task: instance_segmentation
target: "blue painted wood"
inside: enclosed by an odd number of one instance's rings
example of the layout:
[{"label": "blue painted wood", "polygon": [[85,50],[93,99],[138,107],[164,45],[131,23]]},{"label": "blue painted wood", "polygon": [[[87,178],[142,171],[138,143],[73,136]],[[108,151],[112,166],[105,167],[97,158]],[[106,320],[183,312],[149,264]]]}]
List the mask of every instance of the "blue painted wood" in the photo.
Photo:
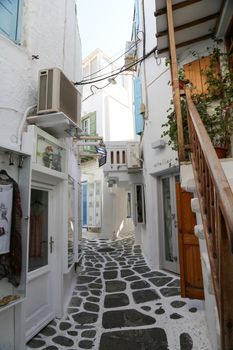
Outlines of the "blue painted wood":
[{"label": "blue painted wood", "polygon": [[141,81],[139,78],[135,78],[134,81],[134,108],[135,120],[135,124],[136,134],[140,135],[143,131],[143,129],[144,123],[142,114],[140,112],[142,100],[141,87]]},{"label": "blue painted wood", "polygon": [[19,12],[20,0],[0,0],[0,33],[1,33],[10,39],[17,42],[18,38]]},{"label": "blue painted wood", "polygon": [[82,226],[86,226],[87,224],[87,183],[82,183]]}]

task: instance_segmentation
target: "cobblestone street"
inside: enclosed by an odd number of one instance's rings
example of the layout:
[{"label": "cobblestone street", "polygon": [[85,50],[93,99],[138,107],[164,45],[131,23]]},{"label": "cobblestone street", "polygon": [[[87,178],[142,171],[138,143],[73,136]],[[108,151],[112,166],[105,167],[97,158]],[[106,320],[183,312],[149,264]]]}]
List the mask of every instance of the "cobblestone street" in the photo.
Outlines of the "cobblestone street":
[{"label": "cobblestone street", "polygon": [[95,239],[89,240],[83,239],[83,256],[81,271],[79,275],[67,313],[63,319],[55,319],[27,344],[27,349],[59,350],[64,349],[72,350],[83,349],[106,350],[190,350],[210,350],[204,314],[202,301],[179,298],[179,280],[176,276],[159,270],[151,271],[144,259],[141,252],[140,246],[134,245],[132,239],[128,238],[120,241],[100,240]]}]

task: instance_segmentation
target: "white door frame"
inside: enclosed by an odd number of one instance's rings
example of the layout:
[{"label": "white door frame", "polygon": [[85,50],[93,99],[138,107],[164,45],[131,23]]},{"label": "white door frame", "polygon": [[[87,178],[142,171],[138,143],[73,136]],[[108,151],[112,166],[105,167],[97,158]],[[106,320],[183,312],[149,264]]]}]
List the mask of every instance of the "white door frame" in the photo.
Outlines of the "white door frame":
[{"label": "white door frame", "polygon": [[[58,237],[54,237],[57,231],[56,228],[55,218],[56,213],[55,208],[56,202],[55,187],[50,185],[36,182],[32,182],[31,189],[39,190],[48,192],[48,265],[42,267],[27,273],[27,282],[28,286],[34,282],[42,276],[48,274],[49,284],[48,306],[49,310],[47,315],[40,320],[38,320],[37,324],[32,324],[30,329],[26,329],[26,341],[27,341],[40,331],[47,324],[55,317],[56,313],[56,303],[57,299],[56,292],[56,278],[57,274],[56,267],[56,251],[57,253],[56,245]],[[49,241],[51,236],[54,240],[52,253],[50,253],[50,246]],[[27,295],[26,304],[28,298],[33,304],[33,295]],[[34,312],[39,314],[39,309]],[[43,288],[43,285],[40,285],[40,288]],[[42,308],[46,308],[45,304]],[[30,289],[28,287],[28,292]]]},{"label": "white door frame", "polygon": [[[161,267],[167,270],[175,273],[179,273],[179,262],[178,239],[178,223],[177,219],[176,196],[175,179],[180,173],[175,172],[173,173],[169,173],[162,175],[159,179],[159,199],[162,204],[159,208],[160,225],[161,233],[160,247],[161,255]],[[172,238],[173,254],[174,260],[170,261],[166,260],[165,255],[165,246],[164,213],[163,193],[162,180],[166,178],[169,179],[169,183],[171,200],[171,208],[172,214],[171,212],[172,218],[171,216],[172,224]]]}]

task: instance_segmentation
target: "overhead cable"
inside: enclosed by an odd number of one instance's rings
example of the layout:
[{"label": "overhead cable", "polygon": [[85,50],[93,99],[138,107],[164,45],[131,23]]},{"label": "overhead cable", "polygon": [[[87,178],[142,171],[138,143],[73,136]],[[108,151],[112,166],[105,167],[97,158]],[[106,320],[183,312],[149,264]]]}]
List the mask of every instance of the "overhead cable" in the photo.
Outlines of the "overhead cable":
[{"label": "overhead cable", "polygon": [[110,75],[100,78],[94,79],[89,81],[85,81],[75,82],[74,85],[86,85],[94,83],[105,80],[106,79],[113,77],[115,77],[121,73],[128,70],[130,68],[146,59],[148,57],[156,51],[157,47],[157,46],[150,51],[146,54],[140,58],[134,61],[133,63],[125,65],[120,68],[117,73],[111,73]]}]

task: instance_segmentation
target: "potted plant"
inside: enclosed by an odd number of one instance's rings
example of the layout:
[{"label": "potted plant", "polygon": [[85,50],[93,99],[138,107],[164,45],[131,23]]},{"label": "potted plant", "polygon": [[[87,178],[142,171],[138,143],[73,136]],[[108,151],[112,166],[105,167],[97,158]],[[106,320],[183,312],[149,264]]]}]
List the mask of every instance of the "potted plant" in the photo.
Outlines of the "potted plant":
[{"label": "potted plant", "polygon": [[[228,53],[222,52],[217,48],[214,48],[211,54],[210,66],[203,72],[206,78],[206,82],[208,85],[208,90],[206,94],[196,94],[191,96],[194,102],[205,127],[218,154],[221,149],[224,153],[221,157],[225,157],[230,148],[230,139],[233,132],[233,73],[228,66],[230,56]],[[167,136],[169,137],[169,142],[174,150],[178,150],[177,131],[175,113],[172,107],[168,110],[167,121],[162,126],[164,129],[162,137]],[[186,105],[184,97],[181,97],[181,105],[183,121],[185,143],[188,143],[188,135],[187,118]],[[219,61],[221,64],[221,72],[219,68]]]}]

